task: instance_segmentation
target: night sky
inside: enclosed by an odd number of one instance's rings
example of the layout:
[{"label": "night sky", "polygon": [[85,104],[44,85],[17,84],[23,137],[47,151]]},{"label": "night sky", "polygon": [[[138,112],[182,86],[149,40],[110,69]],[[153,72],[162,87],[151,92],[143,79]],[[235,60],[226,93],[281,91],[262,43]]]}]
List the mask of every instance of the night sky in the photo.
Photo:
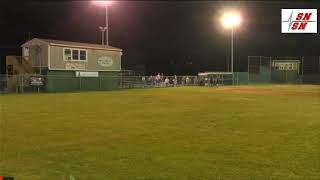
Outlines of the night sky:
[{"label": "night sky", "polygon": [[[179,75],[194,74],[200,71],[226,71],[228,66],[227,61],[230,57],[230,32],[222,28],[218,18],[227,9],[236,9],[240,11],[244,20],[243,24],[236,30],[234,40],[234,51],[235,71],[247,71],[247,55],[279,56],[293,56],[320,55],[320,34],[281,34],[281,8],[320,8],[320,2],[289,2],[239,1],[124,1],[115,1],[109,8],[109,41],[110,45],[123,49],[122,66],[126,69],[134,69],[141,65],[146,66],[147,74],[160,72],[167,74],[175,74]],[[6,55],[21,55],[20,45],[28,39],[36,37],[80,42],[95,43],[101,43],[101,33],[98,28],[105,24],[105,8],[94,5],[89,1],[0,1],[0,26],[1,36],[0,40],[1,70],[5,73],[4,63]]]}]

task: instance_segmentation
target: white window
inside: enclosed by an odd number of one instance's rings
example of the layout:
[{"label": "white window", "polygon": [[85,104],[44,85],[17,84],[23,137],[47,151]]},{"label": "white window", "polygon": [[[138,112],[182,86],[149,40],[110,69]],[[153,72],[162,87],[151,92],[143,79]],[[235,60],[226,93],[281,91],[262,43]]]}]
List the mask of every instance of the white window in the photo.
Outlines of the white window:
[{"label": "white window", "polygon": [[71,49],[64,49],[64,60],[72,60],[71,51]]},{"label": "white window", "polygon": [[87,50],[76,49],[72,48],[64,48],[64,60],[81,61],[87,61]]},{"label": "white window", "polygon": [[80,50],[80,60],[84,60],[85,62],[86,58],[86,51],[84,50]]},{"label": "white window", "polygon": [[72,60],[79,60],[79,50],[74,50],[73,48],[72,53]]}]

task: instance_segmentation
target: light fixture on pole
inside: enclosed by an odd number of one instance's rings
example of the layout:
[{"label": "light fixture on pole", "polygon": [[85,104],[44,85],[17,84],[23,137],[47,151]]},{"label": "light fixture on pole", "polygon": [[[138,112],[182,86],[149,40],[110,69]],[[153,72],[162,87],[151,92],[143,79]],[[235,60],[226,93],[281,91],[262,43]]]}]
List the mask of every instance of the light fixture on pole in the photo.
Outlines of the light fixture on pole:
[{"label": "light fixture on pole", "polygon": [[221,22],[224,27],[228,29],[231,29],[231,67],[232,77],[233,75],[233,44],[234,28],[241,24],[241,18],[239,14],[240,13],[234,12],[230,12],[225,14],[224,14],[221,19]]},{"label": "light fixture on pole", "polygon": [[[108,5],[109,5],[113,2],[111,1],[106,0],[103,0],[99,1],[93,1],[93,3],[101,6],[105,6],[105,17],[106,23],[104,27],[99,27],[101,31],[106,32],[106,43],[105,43],[108,47],[109,43],[109,30],[108,15]],[[103,34],[103,38],[104,40],[104,36]],[[102,44],[104,44],[103,42]]]},{"label": "light fixture on pole", "polygon": [[104,37],[105,31],[108,29],[105,27],[99,26],[99,28],[102,33],[102,43],[101,41],[102,45],[104,45]]}]

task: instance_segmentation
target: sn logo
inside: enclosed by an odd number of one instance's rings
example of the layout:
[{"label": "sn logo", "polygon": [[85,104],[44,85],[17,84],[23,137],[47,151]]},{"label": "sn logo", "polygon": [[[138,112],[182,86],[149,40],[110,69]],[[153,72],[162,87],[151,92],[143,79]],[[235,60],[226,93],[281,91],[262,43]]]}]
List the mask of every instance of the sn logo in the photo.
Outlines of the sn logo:
[{"label": "sn logo", "polygon": [[297,30],[295,29],[301,30],[305,30],[305,29],[307,25],[309,20],[310,20],[311,16],[314,13],[299,13],[296,18],[296,21],[302,21],[300,22],[294,22],[291,28],[293,30]]},{"label": "sn logo", "polygon": [[281,27],[282,33],[317,33],[317,9],[282,9],[281,11],[282,25]]}]

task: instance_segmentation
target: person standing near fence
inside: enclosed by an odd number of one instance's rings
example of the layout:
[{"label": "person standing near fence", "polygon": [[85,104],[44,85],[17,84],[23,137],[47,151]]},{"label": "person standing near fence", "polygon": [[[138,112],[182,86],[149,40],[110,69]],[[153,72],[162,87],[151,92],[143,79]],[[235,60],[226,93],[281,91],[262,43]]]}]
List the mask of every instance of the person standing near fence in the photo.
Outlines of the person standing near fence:
[{"label": "person standing near fence", "polygon": [[193,78],[193,85],[196,85],[198,82],[198,77],[197,76]]},{"label": "person standing near fence", "polygon": [[143,87],[147,86],[146,85],[146,80],[145,76],[142,76]]},{"label": "person standing near fence", "polygon": [[214,78],[212,77],[210,77],[210,86],[214,86]]},{"label": "person standing near fence", "polygon": [[166,77],[164,83],[166,87],[170,85],[169,84],[170,81],[168,77]]},{"label": "person standing near fence", "polygon": [[187,76],[185,80],[186,81],[186,85],[189,85],[190,81],[190,78]]},{"label": "person standing near fence", "polygon": [[204,82],[204,86],[208,86],[208,79],[209,78],[205,77]]},{"label": "person standing near fence", "polygon": [[214,75],[213,80],[213,85],[216,85],[217,81],[217,79]]},{"label": "person standing near fence", "polygon": [[151,74],[148,79],[149,86],[151,84],[152,85],[153,78]]},{"label": "person standing near fence", "polygon": [[219,85],[219,78],[220,77],[216,76],[216,87],[220,86]]},{"label": "person standing near fence", "polygon": [[174,75],[173,84],[174,82],[174,87],[178,86],[177,85],[177,77],[178,76]]}]

